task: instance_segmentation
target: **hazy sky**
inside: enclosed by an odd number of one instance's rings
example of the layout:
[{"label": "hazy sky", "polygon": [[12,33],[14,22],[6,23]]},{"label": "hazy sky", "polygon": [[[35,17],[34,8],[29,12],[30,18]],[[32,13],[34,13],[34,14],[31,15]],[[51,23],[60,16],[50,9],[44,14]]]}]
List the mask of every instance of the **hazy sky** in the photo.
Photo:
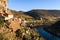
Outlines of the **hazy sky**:
[{"label": "hazy sky", "polygon": [[11,9],[16,10],[20,11],[18,10],[23,11],[28,11],[34,9],[59,9],[60,11],[60,0],[8,0],[8,7]]}]

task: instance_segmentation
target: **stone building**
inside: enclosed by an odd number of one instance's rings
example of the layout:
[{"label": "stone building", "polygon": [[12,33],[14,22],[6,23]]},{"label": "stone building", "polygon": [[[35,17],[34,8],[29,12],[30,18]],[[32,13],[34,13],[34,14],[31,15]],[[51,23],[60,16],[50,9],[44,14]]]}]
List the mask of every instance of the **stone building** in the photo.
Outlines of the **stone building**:
[{"label": "stone building", "polygon": [[0,13],[3,13],[4,10],[7,14],[8,3],[8,0],[0,0]]}]

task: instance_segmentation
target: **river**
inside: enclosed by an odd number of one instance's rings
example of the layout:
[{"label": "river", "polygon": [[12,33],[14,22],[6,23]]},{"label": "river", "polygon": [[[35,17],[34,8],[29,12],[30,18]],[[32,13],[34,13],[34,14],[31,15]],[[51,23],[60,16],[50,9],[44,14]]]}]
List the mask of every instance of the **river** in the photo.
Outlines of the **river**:
[{"label": "river", "polygon": [[34,28],[35,30],[47,40],[60,40],[60,37],[58,37],[54,35],[53,35],[47,31],[44,30],[44,27],[39,27],[41,28]]}]

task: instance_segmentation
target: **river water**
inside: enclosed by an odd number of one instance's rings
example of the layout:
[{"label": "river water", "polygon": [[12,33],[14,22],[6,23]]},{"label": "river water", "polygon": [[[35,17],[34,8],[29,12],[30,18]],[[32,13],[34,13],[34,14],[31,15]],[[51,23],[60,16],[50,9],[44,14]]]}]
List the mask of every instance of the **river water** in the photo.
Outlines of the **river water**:
[{"label": "river water", "polygon": [[47,31],[44,30],[44,27],[39,27],[41,28],[34,28],[35,30],[47,40],[60,40],[60,37],[58,37],[54,35],[53,35]]}]

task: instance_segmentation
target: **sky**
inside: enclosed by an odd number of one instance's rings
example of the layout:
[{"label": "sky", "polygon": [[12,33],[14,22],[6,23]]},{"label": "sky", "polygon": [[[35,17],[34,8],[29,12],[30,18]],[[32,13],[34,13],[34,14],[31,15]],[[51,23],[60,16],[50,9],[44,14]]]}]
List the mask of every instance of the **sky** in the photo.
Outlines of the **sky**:
[{"label": "sky", "polygon": [[57,10],[60,10],[60,0],[8,0],[8,8],[13,10],[22,11],[28,11],[34,9],[40,9],[51,10],[55,10],[53,9]]}]

